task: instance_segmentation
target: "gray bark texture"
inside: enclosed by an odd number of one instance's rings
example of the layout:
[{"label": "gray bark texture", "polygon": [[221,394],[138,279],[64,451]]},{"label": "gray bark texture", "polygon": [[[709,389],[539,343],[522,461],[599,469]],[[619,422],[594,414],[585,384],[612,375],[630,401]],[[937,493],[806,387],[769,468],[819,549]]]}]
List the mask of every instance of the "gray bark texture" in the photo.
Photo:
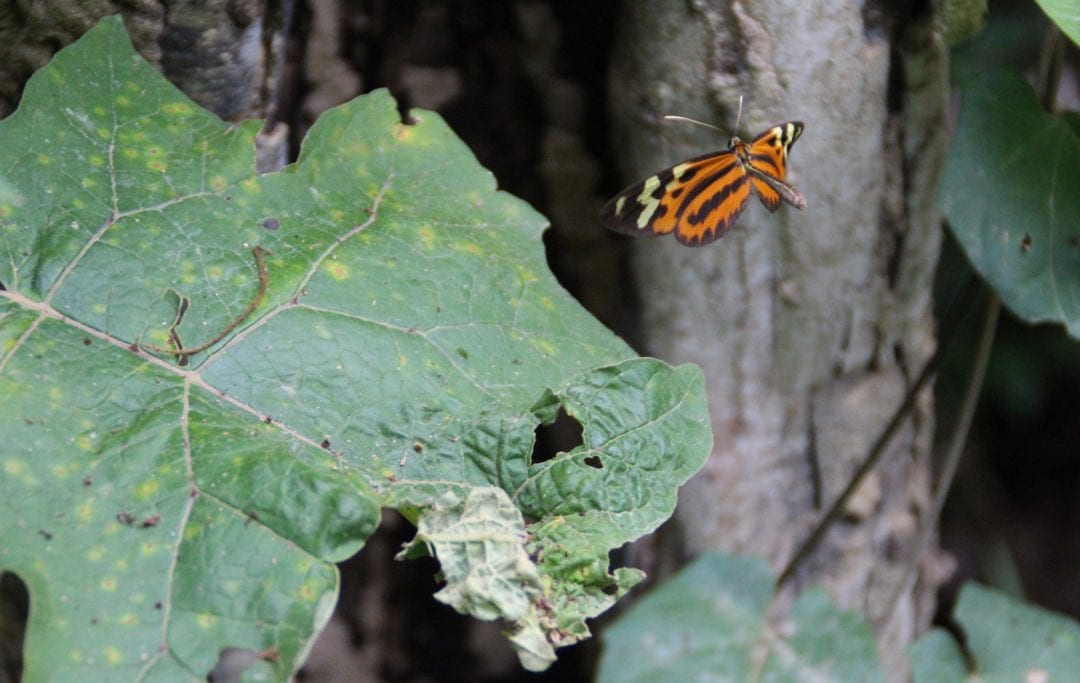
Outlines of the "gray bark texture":
[{"label": "gray bark texture", "polygon": [[121,14],[135,49],[195,102],[226,120],[266,118],[269,122],[257,139],[257,169],[264,173],[284,166],[287,149],[287,127],[277,124],[273,107],[282,78],[286,29],[291,18],[293,0],[91,0],[73,3],[69,0],[0,0],[0,83],[0,119],[13,111],[26,81],[58,51],[84,34],[106,15]]},{"label": "gray bark texture", "polygon": [[[627,182],[727,143],[725,135],[661,118],[675,113],[730,128],[741,96],[745,96],[740,127],[745,139],[787,120],[802,120],[806,126],[789,159],[789,179],[808,199],[804,212],[785,205],[773,215],[754,200],[730,234],[705,248],[686,248],[669,238],[635,241],[633,262],[642,304],[645,351],[673,362],[695,362],[704,369],[715,441],[708,465],[683,490],[677,512],[678,551],[686,558],[709,548],[761,555],[779,572],[843,488],[936,348],[931,291],[942,231],[933,200],[945,150],[947,56],[937,28],[939,9],[933,1],[920,10],[877,2],[769,0],[671,2],[634,0],[626,3],[612,61],[610,98],[618,150]],[[914,561],[916,535],[930,520],[933,396],[926,390],[873,473],[856,492],[842,519],[795,576],[794,591],[822,584],[843,608],[862,610],[876,632],[884,666],[891,680],[905,680],[904,648],[928,625],[948,562],[935,547]],[[793,596],[791,587],[780,596],[779,612]]]},{"label": "gray bark texture", "polygon": [[56,51],[77,39],[105,16],[123,13],[125,25],[137,50],[196,102],[228,121],[267,115],[268,102],[272,102],[284,45],[282,29],[287,22],[292,0],[269,2],[255,0],[91,0],[79,3],[68,0],[0,0],[0,63],[6,65],[0,71],[0,117],[11,112],[28,77],[52,58]]}]

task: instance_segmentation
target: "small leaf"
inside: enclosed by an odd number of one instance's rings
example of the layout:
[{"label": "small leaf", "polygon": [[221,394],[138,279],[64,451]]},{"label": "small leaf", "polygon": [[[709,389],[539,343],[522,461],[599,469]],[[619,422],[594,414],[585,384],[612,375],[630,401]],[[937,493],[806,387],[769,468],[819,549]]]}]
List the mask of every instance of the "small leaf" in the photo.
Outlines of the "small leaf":
[{"label": "small leaf", "polygon": [[1080,203],[1080,137],[1063,119],[1043,112],[1029,86],[1019,75],[995,74],[966,83],[956,132],[947,160],[941,193],[944,209],[954,234],[977,271],[988,281],[1015,314],[1030,322],[1052,321],[1064,323],[1072,337],[1080,336]]},{"label": "small leaf", "polygon": [[668,681],[716,680],[823,681],[862,683],[884,680],[877,666],[875,644],[867,626],[859,616],[837,610],[821,591],[811,591],[801,596],[779,629],[769,625],[766,615],[772,600],[774,581],[764,561],[707,553],[639,601],[604,632],[604,651],[601,658],[598,681],[606,682],[664,683]]},{"label": "small leaf", "polygon": [[544,670],[555,660],[554,649],[543,636],[537,604],[543,592],[540,574],[525,550],[527,535],[524,521],[520,512],[502,489],[491,487],[476,487],[466,492],[464,498],[452,491],[442,494],[421,518],[412,545],[423,544],[434,550],[431,554],[438,558],[446,585],[434,597],[459,611],[486,620],[504,619],[513,623],[512,635],[535,634],[524,638],[522,662],[529,670]]},{"label": "small leaf", "polygon": [[935,628],[922,636],[911,647],[909,655],[914,683],[956,683],[967,679],[967,667],[964,654],[954,637],[944,629]]},{"label": "small leaf", "polygon": [[966,635],[967,648],[972,653],[981,675],[988,680],[1032,680],[1026,676],[1037,670],[1046,671],[1048,681],[1067,680],[1080,670],[1080,624],[1073,620],[1030,605],[975,583],[968,583],[963,587],[954,612],[955,618]]},{"label": "small leaf", "polygon": [[[1072,681],[1080,669],[1080,624],[1065,617],[1030,605],[999,592],[973,583],[967,583],[961,591],[954,613],[976,672],[967,678],[974,681]],[[958,675],[966,670],[963,658],[951,635],[938,628],[917,641],[911,653],[916,683],[964,679]]]}]

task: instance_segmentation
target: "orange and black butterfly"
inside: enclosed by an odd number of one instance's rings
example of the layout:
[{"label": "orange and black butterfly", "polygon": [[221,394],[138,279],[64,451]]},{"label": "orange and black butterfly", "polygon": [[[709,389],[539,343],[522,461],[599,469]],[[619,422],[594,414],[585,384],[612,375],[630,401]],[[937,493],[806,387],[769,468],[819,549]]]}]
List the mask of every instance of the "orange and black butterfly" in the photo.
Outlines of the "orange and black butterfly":
[{"label": "orange and black butterfly", "polygon": [[701,246],[722,237],[732,226],[747,206],[751,193],[757,196],[770,212],[776,211],[782,199],[799,209],[805,208],[806,200],[795,188],[785,182],[788,151],[804,130],[803,122],[793,121],[773,127],[746,143],[736,136],[730,137],[727,150],[706,154],[680,163],[623,190],[602,208],[600,219],[612,231],[634,235],[661,235],[673,232],[678,241],[689,246]]}]

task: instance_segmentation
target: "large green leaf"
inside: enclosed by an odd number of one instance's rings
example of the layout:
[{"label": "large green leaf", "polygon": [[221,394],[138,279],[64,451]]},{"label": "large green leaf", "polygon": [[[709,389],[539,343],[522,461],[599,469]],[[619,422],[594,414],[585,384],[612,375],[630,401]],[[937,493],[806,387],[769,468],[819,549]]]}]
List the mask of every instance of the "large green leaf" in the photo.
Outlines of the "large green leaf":
[{"label": "large green leaf", "polygon": [[1062,32],[1070,38],[1074,44],[1080,45],[1080,4],[1073,0],[1035,0],[1048,16],[1052,19]]},{"label": "large green leaf", "polygon": [[597,679],[602,682],[666,683],[670,681],[760,681],[784,682],[821,681],[863,683],[882,680],[872,635],[860,616],[839,611],[819,589],[802,594],[780,627],[767,621],[775,581],[764,561],[707,553],[638,602],[603,633],[604,649]]},{"label": "large green leaf", "polygon": [[[545,221],[521,201],[503,193],[435,113],[414,112],[415,125],[403,125],[389,95],[378,92],[326,113],[312,128],[298,162],[276,175],[253,173],[253,137],[258,121],[230,127],[190,102],[133,52],[119,21],[111,18],[63,51],[27,85],[21,107],[0,126],[0,567],[19,574],[31,592],[25,680],[203,680],[225,648],[257,653],[251,676],[284,681],[297,667],[337,600],[337,562],[356,552],[374,529],[381,506],[396,506],[419,525],[416,550],[431,549],[443,563],[446,583],[439,597],[479,617],[504,619],[527,667],[544,668],[555,648],[588,635],[585,624],[641,578],[637,571],[608,571],[608,551],[657,527],[673,511],[676,489],[702,464],[712,444],[699,369],[640,358],[571,300],[547,271],[540,236]],[[545,462],[532,462],[534,429],[561,409],[583,424],[583,445]],[[185,357],[165,350],[209,343],[209,349]]]},{"label": "large green leaf", "polygon": [[941,194],[951,228],[977,271],[986,279],[1016,315],[1031,322],[1052,321],[1064,323],[1072,337],[1080,336],[1080,139],[1066,120],[1043,112],[1030,86],[1017,74],[995,74],[966,82],[955,136],[948,155]]},{"label": "large green leaf", "polygon": [[[925,635],[912,647],[911,658],[915,683],[969,681],[981,683],[1004,683],[1014,681],[1074,681],[1080,671],[1080,624],[1070,619],[1035,607],[974,583],[967,583],[962,590],[954,611],[954,618],[963,636],[968,658],[951,634],[941,629],[935,629]],[[975,670],[968,674],[969,662]]]}]

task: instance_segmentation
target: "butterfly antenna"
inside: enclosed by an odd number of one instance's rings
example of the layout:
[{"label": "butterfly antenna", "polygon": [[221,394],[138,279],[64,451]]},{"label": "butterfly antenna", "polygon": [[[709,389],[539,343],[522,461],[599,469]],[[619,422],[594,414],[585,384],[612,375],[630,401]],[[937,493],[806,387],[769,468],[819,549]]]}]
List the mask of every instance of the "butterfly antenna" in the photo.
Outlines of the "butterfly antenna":
[{"label": "butterfly antenna", "polygon": [[708,123],[686,117],[674,115],[665,115],[664,119],[687,122],[722,132],[724,132],[720,128]]}]

